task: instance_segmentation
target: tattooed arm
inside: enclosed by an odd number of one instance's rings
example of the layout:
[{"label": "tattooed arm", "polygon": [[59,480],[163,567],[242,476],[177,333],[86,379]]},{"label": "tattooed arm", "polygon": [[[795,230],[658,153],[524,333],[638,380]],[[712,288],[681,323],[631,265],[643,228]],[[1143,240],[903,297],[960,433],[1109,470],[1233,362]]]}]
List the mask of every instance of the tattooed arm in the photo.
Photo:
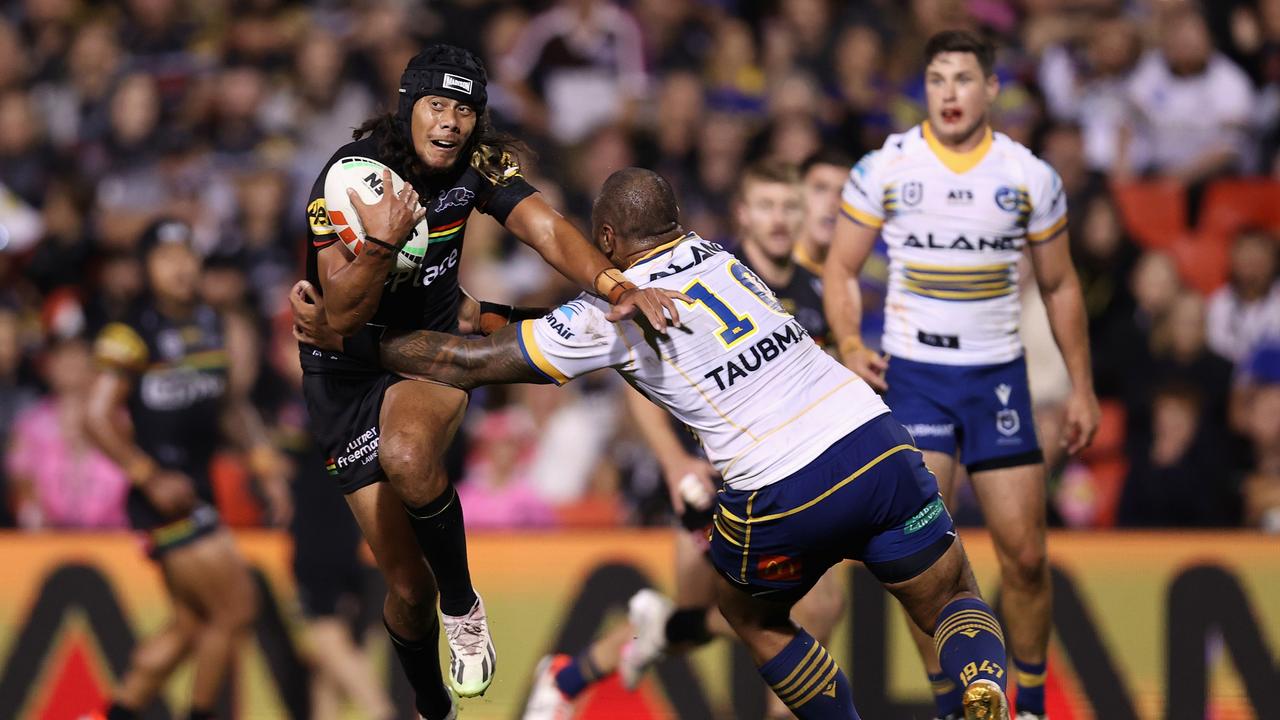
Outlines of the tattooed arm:
[{"label": "tattooed arm", "polygon": [[381,342],[381,363],[384,368],[408,378],[432,381],[465,389],[490,384],[531,383],[543,384],[551,381],[526,360],[519,341],[519,324],[512,324],[501,328],[488,337],[471,339],[431,331],[414,331],[389,337]]}]

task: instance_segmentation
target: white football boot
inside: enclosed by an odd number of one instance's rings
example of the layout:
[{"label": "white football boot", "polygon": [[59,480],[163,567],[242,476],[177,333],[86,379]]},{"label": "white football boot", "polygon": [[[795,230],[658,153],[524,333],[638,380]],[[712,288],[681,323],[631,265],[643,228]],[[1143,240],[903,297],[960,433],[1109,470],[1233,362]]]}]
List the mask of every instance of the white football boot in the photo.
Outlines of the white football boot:
[{"label": "white football boot", "polygon": [[628,604],[628,616],[635,639],[623,647],[618,668],[621,681],[628,690],[635,690],[646,670],[661,659],[666,649],[666,624],[674,610],[673,602],[655,590],[644,588],[631,597]]},{"label": "white football boot", "polygon": [[487,624],[487,618],[482,599],[477,593],[476,603],[465,616],[452,616],[442,613],[443,625],[451,655],[449,674],[450,687],[461,697],[467,698],[483,695],[492,682],[496,668],[496,653]]}]

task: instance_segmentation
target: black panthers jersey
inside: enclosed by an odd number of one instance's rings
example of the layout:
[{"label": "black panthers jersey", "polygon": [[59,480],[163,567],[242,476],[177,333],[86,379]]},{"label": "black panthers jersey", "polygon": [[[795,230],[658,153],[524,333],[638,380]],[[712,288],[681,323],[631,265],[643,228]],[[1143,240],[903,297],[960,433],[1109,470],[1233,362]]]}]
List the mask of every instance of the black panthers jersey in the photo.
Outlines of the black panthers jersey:
[{"label": "black panthers jersey", "polygon": [[[786,312],[794,316],[800,324],[820,347],[826,347],[828,343],[829,326],[826,321],[822,298],[821,279],[803,266],[794,263],[790,282],[784,287],[771,287]],[[759,277],[760,273],[749,263],[745,252],[740,252],[737,257]]]},{"label": "black panthers jersey", "polygon": [[[419,267],[411,270],[392,269],[387,277],[378,309],[367,325],[346,341],[343,353],[326,352],[305,344],[300,347],[303,367],[310,372],[356,371],[365,372],[377,368],[377,343],[386,329],[409,330],[424,329],[445,332],[456,332],[460,295],[458,268],[467,222],[473,208],[490,215],[503,224],[516,205],[536,191],[522,177],[514,160],[505,154],[491,164],[498,169],[488,174],[477,168],[479,159],[499,152],[482,146],[474,155],[472,163],[434,179],[430,187],[415,187],[427,212],[430,243]],[[307,279],[319,290],[323,290],[318,273],[318,253],[339,239],[328,217],[324,196],[325,179],[330,167],[347,157],[360,156],[386,163],[374,138],[369,137],[343,145],[328,161],[313,186],[307,209],[308,220]]]},{"label": "black panthers jersey", "polygon": [[198,479],[205,476],[221,435],[220,420],[228,385],[228,358],[221,319],[211,307],[201,305],[185,320],[167,318],[150,305],[145,305],[125,323],[111,323],[104,327],[95,342],[95,354],[99,364],[129,374],[134,382],[127,403],[136,443],[163,467],[178,470]]}]

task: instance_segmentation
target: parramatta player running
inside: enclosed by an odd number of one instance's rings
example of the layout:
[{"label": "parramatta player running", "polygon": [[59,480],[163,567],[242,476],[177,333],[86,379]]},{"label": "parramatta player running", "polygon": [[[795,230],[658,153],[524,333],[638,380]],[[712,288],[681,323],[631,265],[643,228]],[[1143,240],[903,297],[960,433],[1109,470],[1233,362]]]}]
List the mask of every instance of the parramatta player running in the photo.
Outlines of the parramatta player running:
[{"label": "parramatta player running", "polygon": [[[716,511],[709,555],[718,572],[718,608],[749,648],[763,678],[799,718],[857,718],[848,681],[825,649],[791,620],[791,608],[830,567],[844,559],[860,559],[902,603],[918,626],[935,637],[941,662],[951,680],[963,687],[967,717],[994,718],[1007,714],[1003,638],[989,607],[982,600],[935,483],[907,432],[889,417],[886,406],[863,381],[822,351],[759,279],[723,248],[679,227],[676,201],[668,183],[653,172],[629,167],[607,179],[592,212],[593,238],[600,249],[635,284],[682,292],[688,297],[684,326],[661,337],[637,323],[610,323],[607,304],[585,294],[540,318],[504,327],[487,338],[470,340],[426,330],[397,335],[382,342],[382,363],[398,372],[463,388],[493,383],[527,382],[558,383],[606,367],[615,369],[650,400],[663,406],[698,434],[708,458],[725,480]],[[308,325],[322,326],[313,307]]]},{"label": "parramatta player running", "polygon": [[[884,394],[895,418],[911,431],[949,502],[957,459],[966,465],[991,532],[1002,570],[1002,604],[1018,679],[1017,706],[1020,719],[1043,718],[1047,644],[1050,630],[1050,589],[1045,536],[1045,471],[1034,427],[1026,369],[1019,334],[1018,261],[1027,247],[1055,339],[1067,364],[1073,387],[1066,411],[1064,444],[1074,453],[1089,444],[1100,414],[1093,388],[1083,303],[1066,236],[1066,199],[1059,175],[1029,150],[990,128],[987,113],[999,90],[990,46],[970,33],[950,31],[933,36],[925,48],[928,121],[904,133],[891,136],[882,148],[862,158],[845,183],[843,213],[825,269],[825,305],[844,363]],[[891,360],[864,347],[859,337],[860,301],[855,280],[879,233],[888,245],[890,272],[883,348]],[[956,716],[960,708],[960,688],[941,672],[922,633],[916,636],[930,676],[940,717]]]},{"label": "parramatta player running", "polygon": [[[716,575],[707,555],[717,478],[714,470],[690,445],[696,443],[689,433],[677,430],[667,412],[633,390],[625,398],[643,438],[658,459],[681,527],[676,540],[676,594],[671,600],[651,588],[639,591],[629,602],[628,623],[618,625],[575,656],[559,655],[544,657],[537,669],[534,687],[526,705],[524,720],[558,720],[571,717],[573,701],[592,685],[618,671],[624,686],[634,690],[643,672],[662,656],[687,652],[710,642],[715,635],[730,636],[734,634],[715,606]],[[760,162],[745,168],[734,202],[735,223],[741,247],[740,261],[774,291],[778,300],[820,346],[826,345],[827,328],[816,277],[793,259],[800,239],[811,225],[808,213],[814,206],[796,168],[776,162]],[[837,573],[830,572],[795,606],[796,619],[820,642],[826,642],[844,610],[844,597]],[[791,717],[787,707],[771,692],[766,716],[773,718]],[[832,221],[838,212],[839,184],[848,171],[847,165],[836,174],[835,200]]]},{"label": "parramatta player running", "polygon": [[215,510],[209,464],[223,438],[246,449],[277,524],[287,524],[290,512],[287,462],[264,440],[263,423],[248,398],[254,375],[254,330],[241,318],[222,316],[199,300],[200,258],[191,247],[191,228],[182,222],[163,218],[145,230],[138,244],[146,274],[148,297],[126,322],[108,324],[95,341],[95,353],[100,369],[91,387],[86,416],[88,436],[126,472],[132,484],[126,503],[131,526],[145,534],[149,553],[161,568],[174,612],[167,626],[138,645],[106,716],[108,720],[130,720],[143,717],[178,664],[190,657],[194,665],[188,717],[192,720],[212,720],[220,690],[256,614],[258,600],[249,569]]},{"label": "parramatta player running", "polygon": [[[401,78],[398,112],[370,119],[354,133],[357,139],[336,151],[317,180],[308,207],[307,281],[297,292],[324,296],[330,324],[346,338],[340,349],[324,350],[304,343],[300,346],[305,396],[318,441],[388,584],[383,616],[399,658],[416,693],[418,711],[429,720],[451,716],[456,708],[442,681],[437,651],[436,586],[451,656],[449,683],[460,696],[483,694],[491,682],[497,661],[482,602],[471,586],[460,503],[443,467],[442,456],[461,420],[468,396],[460,389],[409,381],[381,367],[377,355],[378,338],[388,330],[484,331],[521,316],[518,309],[472,302],[458,287],[458,267],[466,223],[474,209],[491,215],[564,275],[611,302],[615,320],[640,310],[655,329],[665,330],[664,310],[678,323],[675,306],[660,290],[640,290],[628,281],[524,180],[509,143],[492,133],[485,113],[487,77],[482,62],[468,50],[435,44],[411,59]],[[392,193],[389,173],[369,181],[386,189],[377,204],[367,205],[349,193],[366,236],[362,251],[355,256],[339,238],[326,208],[324,188],[328,168],[353,155],[381,161],[407,181],[400,194]],[[419,268],[396,271],[396,257],[423,216],[429,220],[430,243]]]}]

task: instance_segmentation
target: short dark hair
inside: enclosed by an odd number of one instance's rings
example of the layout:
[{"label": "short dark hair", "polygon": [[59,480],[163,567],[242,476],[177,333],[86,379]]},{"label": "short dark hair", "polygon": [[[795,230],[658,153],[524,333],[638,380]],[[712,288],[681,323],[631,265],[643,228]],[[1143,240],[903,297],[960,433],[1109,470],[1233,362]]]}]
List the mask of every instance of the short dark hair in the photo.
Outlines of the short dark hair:
[{"label": "short dark hair", "polygon": [[829,146],[823,146],[806,158],[799,167],[800,174],[803,179],[815,165],[830,165],[844,168],[846,171],[853,167],[854,161],[851,155],[840,148]]},{"label": "short dark hair", "polygon": [[738,199],[742,198],[748,183],[755,182],[799,185],[801,178],[800,174],[796,166],[776,160],[760,160],[749,165],[743,170],[736,194]]},{"label": "short dark hair", "polygon": [[629,167],[613,172],[605,182],[592,210],[592,232],[607,222],[623,240],[636,241],[660,236],[679,228],[679,209],[672,186],[658,173],[638,167]]},{"label": "short dark hair", "polygon": [[995,51],[991,43],[974,33],[961,30],[945,30],[934,35],[926,43],[924,57],[926,67],[940,54],[953,52],[960,53],[970,53],[974,55],[982,68],[985,77],[994,73]]}]

